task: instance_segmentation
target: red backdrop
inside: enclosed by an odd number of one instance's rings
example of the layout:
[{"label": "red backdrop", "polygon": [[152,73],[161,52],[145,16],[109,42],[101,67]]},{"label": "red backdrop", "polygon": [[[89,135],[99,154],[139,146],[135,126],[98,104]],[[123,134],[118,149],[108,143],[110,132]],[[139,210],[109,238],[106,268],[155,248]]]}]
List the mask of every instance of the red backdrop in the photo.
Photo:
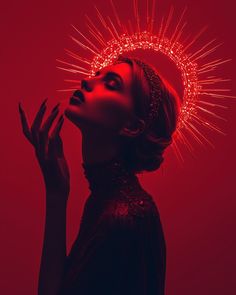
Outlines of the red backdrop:
[{"label": "red backdrop", "polygon": [[[34,118],[40,104],[45,97],[49,97],[49,112],[59,99],[65,98],[68,94],[56,92],[68,85],[62,80],[67,77],[66,73],[56,69],[56,58],[66,59],[64,48],[76,48],[68,35],[74,32],[70,23],[83,27],[84,13],[93,14],[92,1],[88,0],[84,4],[74,1],[18,1],[1,3],[1,48],[1,146],[1,205],[0,209],[1,235],[1,246],[0,255],[1,267],[0,294],[36,294],[42,244],[45,213],[45,194],[42,177],[32,148],[22,134],[18,112],[18,102],[21,101],[30,121]],[[183,166],[178,163],[170,149],[167,154],[161,171],[140,175],[140,179],[145,189],[151,193],[158,204],[166,237],[167,247],[167,272],[166,295],[232,295],[236,293],[235,280],[235,203],[236,190],[235,185],[235,128],[236,106],[234,101],[221,99],[229,107],[224,113],[228,122],[222,122],[226,137],[213,133],[208,133],[216,148],[195,146],[195,158],[185,152],[185,162]],[[235,13],[234,1],[223,1],[201,0],[195,1],[185,0],[171,1],[158,1],[158,14],[166,13],[171,3],[175,4],[176,12],[180,13],[184,6],[188,6],[186,35],[198,32],[206,24],[210,25],[204,39],[209,40],[215,38],[224,43],[217,51],[218,57],[233,58],[232,62],[223,66],[221,72],[222,76],[235,78],[235,64],[234,55],[236,48],[234,25]],[[81,168],[81,134],[71,123],[65,120],[62,132],[66,155],[71,171],[71,191],[68,209],[67,225],[68,251],[76,235],[84,203],[89,192],[88,185]],[[125,6],[127,1],[117,1],[120,11],[128,11]],[[93,1],[109,14],[110,8],[99,1]],[[229,86],[235,91],[235,86],[232,81]]]}]

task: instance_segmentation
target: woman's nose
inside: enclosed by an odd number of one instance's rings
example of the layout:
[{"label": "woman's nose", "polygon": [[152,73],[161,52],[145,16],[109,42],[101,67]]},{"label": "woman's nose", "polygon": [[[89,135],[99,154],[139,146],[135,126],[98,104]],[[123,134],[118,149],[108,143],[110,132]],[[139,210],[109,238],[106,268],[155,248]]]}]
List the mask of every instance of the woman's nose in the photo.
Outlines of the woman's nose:
[{"label": "woman's nose", "polygon": [[88,79],[83,79],[81,82],[81,88],[85,90],[86,91],[91,92],[92,90],[92,85],[91,81],[87,80]]}]

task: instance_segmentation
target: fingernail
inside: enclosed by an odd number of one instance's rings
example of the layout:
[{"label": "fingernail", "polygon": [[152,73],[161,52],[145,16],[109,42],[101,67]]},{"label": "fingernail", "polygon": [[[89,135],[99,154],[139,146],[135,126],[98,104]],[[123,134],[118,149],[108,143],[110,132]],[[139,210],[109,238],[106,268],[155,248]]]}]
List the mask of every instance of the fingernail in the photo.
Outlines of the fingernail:
[{"label": "fingernail", "polygon": [[42,103],[41,106],[42,107],[45,105],[48,99],[47,97]]},{"label": "fingernail", "polygon": [[53,113],[56,109],[57,110],[60,104],[59,102],[52,110],[51,112]]}]

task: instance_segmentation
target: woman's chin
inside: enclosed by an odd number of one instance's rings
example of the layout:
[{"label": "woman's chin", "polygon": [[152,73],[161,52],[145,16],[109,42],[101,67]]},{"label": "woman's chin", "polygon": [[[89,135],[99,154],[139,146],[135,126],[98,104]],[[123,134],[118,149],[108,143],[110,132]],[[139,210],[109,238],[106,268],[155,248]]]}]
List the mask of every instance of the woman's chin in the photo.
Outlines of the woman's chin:
[{"label": "woman's chin", "polygon": [[64,110],[64,113],[67,118],[73,117],[74,119],[75,117],[79,118],[81,117],[81,113],[78,107],[71,105],[67,105]]},{"label": "woman's chin", "polygon": [[105,123],[104,118],[97,118],[94,116],[90,117],[86,114],[88,116],[83,116],[82,111],[79,115],[78,108],[77,110],[72,106],[67,106],[67,108],[65,108],[64,113],[65,117],[75,125],[82,130],[88,130],[88,128],[96,129],[100,129],[106,131],[108,130],[114,132],[114,130],[117,131],[117,128],[114,127],[113,124],[109,124],[112,122],[106,122]]},{"label": "woman's chin", "polygon": [[74,110],[74,108],[68,107],[66,109],[65,107],[64,113],[65,117],[74,124],[79,127],[79,123],[80,124],[82,120],[81,116],[79,116],[78,111]]},{"label": "woman's chin", "polygon": [[64,111],[64,113],[65,117],[77,127],[82,130],[88,128],[91,124],[93,125],[92,121],[90,121],[88,117],[83,115],[81,112],[81,114],[73,107],[68,106]]}]

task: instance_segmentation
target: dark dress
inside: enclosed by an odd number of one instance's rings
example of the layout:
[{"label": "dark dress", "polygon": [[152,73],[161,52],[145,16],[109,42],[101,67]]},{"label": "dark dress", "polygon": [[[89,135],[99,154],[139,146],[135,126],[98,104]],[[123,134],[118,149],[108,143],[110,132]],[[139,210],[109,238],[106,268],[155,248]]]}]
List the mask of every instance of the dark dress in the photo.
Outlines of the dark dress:
[{"label": "dark dress", "polygon": [[89,186],[91,193],[88,197],[85,204],[78,235],[72,246],[66,261],[64,277],[60,294],[92,295],[165,295],[166,246],[158,209],[150,194],[143,189],[136,175],[128,172],[121,157],[117,156],[111,160],[97,164],[82,164]]}]

